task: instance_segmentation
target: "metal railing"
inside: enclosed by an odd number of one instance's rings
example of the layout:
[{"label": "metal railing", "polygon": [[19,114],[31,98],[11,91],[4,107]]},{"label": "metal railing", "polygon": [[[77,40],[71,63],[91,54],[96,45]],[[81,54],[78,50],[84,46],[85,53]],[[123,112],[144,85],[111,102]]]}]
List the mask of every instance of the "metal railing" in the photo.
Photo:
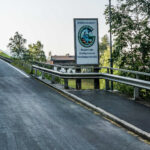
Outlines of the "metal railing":
[{"label": "metal railing", "polygon": [[[93,72],[89,73],[76,73],[78,72],[72,73],[68,73],[67,71],[65,72],[61,72],[55,69],[55,70],[42,67],[36,65],[32,65],[32,70],[35,70],[36,73],[38,69],[41,73],[42,71],[42,77],[44,77],[44,73],[47,73],[53,76],[56,76],[61,78],[64,79],[65,83],[64,84],[64,88],[68,88],[68,79],[77,79],[75,80],[82,79],[99,79],[97,80],[98,82],[100,78],[101,79],[105,79],[105,86],[107,91],[109,88],[109,81],[112,81],[121,83],[135,87],[134,90],[134,98],[136,99],[139,95],[139,89],[137,88],[141,88],[145,89],[150,90],[150,81],[149,81],[138,79],[138,75],[150,76],[150,74],[149,73],[145,73],[134,71],[127,70],[121,69],[112,68],[104,67],[98,68],[101,69],[101,68],[112,69],[122,71],[128,72],[129,73],[133,73],[135,74],[137,78],[126,77],[117,75],[113,75],[108,73],[97,73]],[[63,66],[58,66],[61,67],[65,67]],[[54,83],[54,81],[51,82]]]},{"label": "metal railing", "polygon": [[1,56],[0,55],[0,59],[1,59],[9,63],[13,62],[12,61],[12,59]]},{"label": "metal railing", "polygon": [[105,67],[101,67],[99,68],[103,69],[116,70],[117,71],[129,73],[137,75],[141,75],[148,76],[150,77],[150,73],[142,72],[130,70],[122,69],[115,68]]},{"label": "metal railing", "polygon": [[110,71],[111,70],[122,72],[129,73],[137,75],[149,76],[150,78],[150,73],[136,71],[124,69],[115,68],[105,67],[100,67],[86,66],[81,67],[77,66],[68,66],[70,65],[66,66],[67,65],[63,66],[64,65],[49,64],[38,62],[34,62],[34,64],[42,67],[46,67],[46,66],[50,68],[54,68],[54,67],[58,68],[59,71],[61,69],[59,68],[64,68],[66,71],[66,73],[68,69],[75,69],[73,70],[80,69],[84,69],[82,68],[89,69],[98,69],[99,71],[103,69],[106,69],[108,74]]}]

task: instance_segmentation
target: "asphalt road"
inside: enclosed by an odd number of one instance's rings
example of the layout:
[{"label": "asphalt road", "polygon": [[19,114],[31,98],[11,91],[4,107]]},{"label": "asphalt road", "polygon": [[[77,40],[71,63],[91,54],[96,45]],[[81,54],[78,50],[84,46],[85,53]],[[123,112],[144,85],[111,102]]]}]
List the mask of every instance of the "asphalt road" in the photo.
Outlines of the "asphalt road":
[{"label": "asphalt road", "polygon": [[31,78],[28,78],[8,65],[8,64],[0,60],[0,150],[111,150],[150,150],[150,145],[146,144],[138,139],[138,138],[129,134],[124,130],[112,124],[106,120],[101,117],[94,114],[88,110],[77,104],[71,101],[59,94],[55,91],[47,86]]},{"label": "asphalt road", "polygon": [[145,131],[149,133],[150,133],[150,108],[134,101],[129,100],[128,98],[117,94],[102,90],[95,90],[77,91],[74,90],[70,91],[69,92],[80,97],[96,106],[101,108],[110,113],[118,117],[123,120],[124,120]]}]

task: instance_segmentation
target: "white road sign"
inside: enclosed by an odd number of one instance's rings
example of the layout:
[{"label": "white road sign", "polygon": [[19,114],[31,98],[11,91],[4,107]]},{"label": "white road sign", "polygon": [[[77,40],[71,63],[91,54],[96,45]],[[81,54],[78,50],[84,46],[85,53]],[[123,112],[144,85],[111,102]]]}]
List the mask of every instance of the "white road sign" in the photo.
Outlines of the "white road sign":
[{"label": "white road sign", "polygon": [[98,19],[74,19],[74,24],[75,46],[75,50],[76,64],[79,65],[98,65],[99,63],[99,55],[98,40],[99,42],[98,35]]}]

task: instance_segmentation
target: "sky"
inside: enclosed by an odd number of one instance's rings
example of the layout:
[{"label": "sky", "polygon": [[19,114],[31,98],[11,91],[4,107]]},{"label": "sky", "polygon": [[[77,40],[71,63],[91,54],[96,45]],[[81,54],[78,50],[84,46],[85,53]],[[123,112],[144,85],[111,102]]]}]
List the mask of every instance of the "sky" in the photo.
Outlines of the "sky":
[{"label": "sky", "polygon": [[[68,53],[74,56],[74,35],[73,18],[98,18],[99,24],[99,38],[106,34],[110,34],[108,32],[109,26],[105,22],[104,10],[108,4],[109,0],[0,0],[0,48],[4,51],[9,52],[7,45],[9,42],[9,38],[14,36],[15,32],[18,31],[27,41],[26,48],[29,44],[36,43],[37,40],[41,41],[44,46],[44,50],[46,55],[48,56],[48,52],[51,51],[53,55],[64,55]],[[116,0],[112,0],[112,4],[115,4]]]}]

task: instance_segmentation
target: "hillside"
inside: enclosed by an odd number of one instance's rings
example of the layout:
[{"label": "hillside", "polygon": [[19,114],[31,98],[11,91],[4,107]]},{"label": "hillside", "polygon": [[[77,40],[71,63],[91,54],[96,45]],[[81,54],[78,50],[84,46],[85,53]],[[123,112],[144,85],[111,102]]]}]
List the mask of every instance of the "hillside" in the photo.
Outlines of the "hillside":
[{"label": "hillside", "polygon": [[0,56],[7,57],[5,58],[10,58],[10,56],[2,51],[1,49],[0,51]]}]

